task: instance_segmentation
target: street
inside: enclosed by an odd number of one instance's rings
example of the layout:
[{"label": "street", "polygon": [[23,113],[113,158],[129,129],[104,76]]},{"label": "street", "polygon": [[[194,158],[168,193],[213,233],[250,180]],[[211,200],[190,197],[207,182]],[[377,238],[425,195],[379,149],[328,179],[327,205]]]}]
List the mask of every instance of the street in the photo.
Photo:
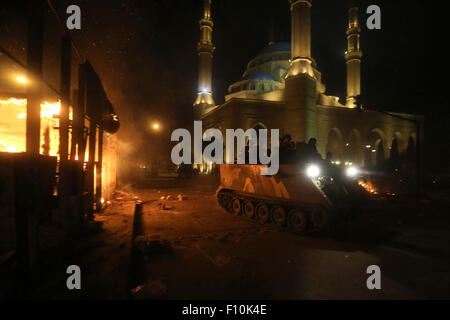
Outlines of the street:
[{"label": "street", "polygon": [[[273,227],[230,215],[217,204],[214,181],[198,181],[188,188],[150,189],[135,191],[144,204],[143,221],[145,236],[138,239],[146,243],[145,266],[141,281],[149,284],[150,289],[136,296],[141,298],[188,299],[411,299],[448,297],[448,255],[439,258],[396,240],[399,236],[387,227],[381,231],[376,219],[364,226],[364,221],[345,226],[330,237],[314,236],[299,236]],[[382,273],[382,290],[367,290],[366,281],[369,276],[366,271],[370,265],[379,265]],[[177,199],[178,194],[186,198],[181,201]],[[160,200],[168,196],[174,200]]]},{"label": "street", "polygon": [[[85,230],[85,237],[79,241],[70,243],[61,248],[49,238],[42,245],[42,260],[41,279],[32,291],[15,293],[30,298],[71,299],[145,299],[169,300],[174,299],[215,299],[219,300],[252,299],[436,299],[449,297],[450,278],[448,274],[450,262],[450,251],[447,245],[450,239],[450,225],[445,208],[448,202],[430,203],[420,213],[415,210],[415,200],[378,200],[363,209],[356,220],[341,226],[331,234],[301,236],[253,221],[231,215],[218,205],[215,194],[217,186],[216,177],[201,176],[191,180],[171,180],[159,183],[159,187],[131,188],[116,193],[113,201],[101,212],[95,215],[94,228]],[[82,274],[82,290],[68,290],[66,286],[66,267],[74,264],[80,266]],[[365,284],[368,278],[367,267],[377,265],[381,270],[381,290],[369,290]],[[137,201],[142,203],[142,211],[135,211]]]}]

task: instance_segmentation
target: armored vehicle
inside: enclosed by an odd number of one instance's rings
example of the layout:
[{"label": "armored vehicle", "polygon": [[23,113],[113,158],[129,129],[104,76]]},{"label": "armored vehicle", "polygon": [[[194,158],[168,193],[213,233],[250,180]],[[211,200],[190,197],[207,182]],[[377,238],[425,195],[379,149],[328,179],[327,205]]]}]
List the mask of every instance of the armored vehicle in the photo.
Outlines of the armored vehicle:
[{"label": "armored vehicle", "polygon": [[271,223],[297,233],[307,233],[313,231],[327,231],[340,222],[352,217],[364,198],[364,191],[358,185],[356,179],[357,169],[352,167],[344,169],[329,165],[323,160],[313,163],[281,164],[277,174],[273,176],[267,176],[261,175],[261,169],[265,165],[220,165],[220,185],[216,193],[219,204],[231,214],[240,215],[249,219],[255,219],[262,223]]}]

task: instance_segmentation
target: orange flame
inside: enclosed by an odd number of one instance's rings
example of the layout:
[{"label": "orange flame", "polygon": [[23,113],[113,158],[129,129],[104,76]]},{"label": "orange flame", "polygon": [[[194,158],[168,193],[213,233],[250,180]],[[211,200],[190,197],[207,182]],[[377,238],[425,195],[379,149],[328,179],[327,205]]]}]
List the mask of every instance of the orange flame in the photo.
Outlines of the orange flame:
[{"label": "orange flame", "polygon": [[[25,152],[25,146],[26,124],[25,120],[27,115],[26,113],[27,99],[8,98],[0,101],[0,112],[3,116],[0,119],[0,151],[7,152]],[[58,117],[60,113],[61,105],[60,101],[54,102],[45,101],[41,105],[41,110],[40,114],[41,120],[41,153],[44,153],[44,144],[50,156],[58,156],[59,146],[59,134],[58,129],[59,125],[59,121]]]},{"label": "orange flame", "polygon": [[362,180],[359,180],[358,183],[358,185],[365,189],[368,192],[372,194],[378,194],[378,193],[374,186],[370,181],[366,182]]}]

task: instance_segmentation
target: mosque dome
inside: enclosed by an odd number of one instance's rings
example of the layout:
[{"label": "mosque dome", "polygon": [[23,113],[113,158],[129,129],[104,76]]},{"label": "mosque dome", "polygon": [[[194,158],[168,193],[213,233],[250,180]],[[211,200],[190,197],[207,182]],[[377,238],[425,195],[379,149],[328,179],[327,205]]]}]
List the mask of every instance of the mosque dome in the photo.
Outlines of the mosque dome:
[{"label": "mosque dome", "polygon": [[275,79],[270,75],[262,73],[251,73],[241,79],[243,80],[267,80],[276,81],[276,79]]},{"label": "mosque dome", "polygon": [[282,89],[284,88],[285,77],[290,67],[291,49],[291,44],[288,42],[278,42],[270,44],[260,51],[256,57],[249,62],[245,71],[241,79],[230,86],[228,90],[231,95],[242,91],[256,91],[260,93],[269,92]]}]

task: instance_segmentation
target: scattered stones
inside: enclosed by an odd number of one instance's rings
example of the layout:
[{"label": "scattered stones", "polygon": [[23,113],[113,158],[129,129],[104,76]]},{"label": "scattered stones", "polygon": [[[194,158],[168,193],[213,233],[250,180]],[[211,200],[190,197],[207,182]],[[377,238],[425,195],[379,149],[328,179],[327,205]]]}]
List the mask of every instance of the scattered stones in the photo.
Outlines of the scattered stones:
[{"label": "scattered stones", "polygon": [[139,285],[141,286],[138,286],[134,288],[131,290],[130,291],[132,295],[136,295],[138,292],[142,290],[143,287],[144,289],[144,285]]},{"label": "scattered stones", "polygon": [[131,293],[134,299],[139,299],[158,298],[163,296],[167,291],[167,285],[160,280],[152,280],[131,290]]},{"label": "scattered stones", "polygon": [[170,210],[173,208],[168,206],[164,203],[159,203],[158,205],[161,211],[162,210]]},{"label": "scattered stones", "polygon": [[172,201],[176,200],[180,201],[184,201],[188,199],[186,196],[179,194],[178,194],[176,198],[173,196],[169,194],[170,195],[162,196],[159,199],[162,201]]},{"label": "scattered stones", "polygon": [[167,206],[164,204],[162,204],[161,209],[164,210],[170,210],[173,208],[168,206]]}]

